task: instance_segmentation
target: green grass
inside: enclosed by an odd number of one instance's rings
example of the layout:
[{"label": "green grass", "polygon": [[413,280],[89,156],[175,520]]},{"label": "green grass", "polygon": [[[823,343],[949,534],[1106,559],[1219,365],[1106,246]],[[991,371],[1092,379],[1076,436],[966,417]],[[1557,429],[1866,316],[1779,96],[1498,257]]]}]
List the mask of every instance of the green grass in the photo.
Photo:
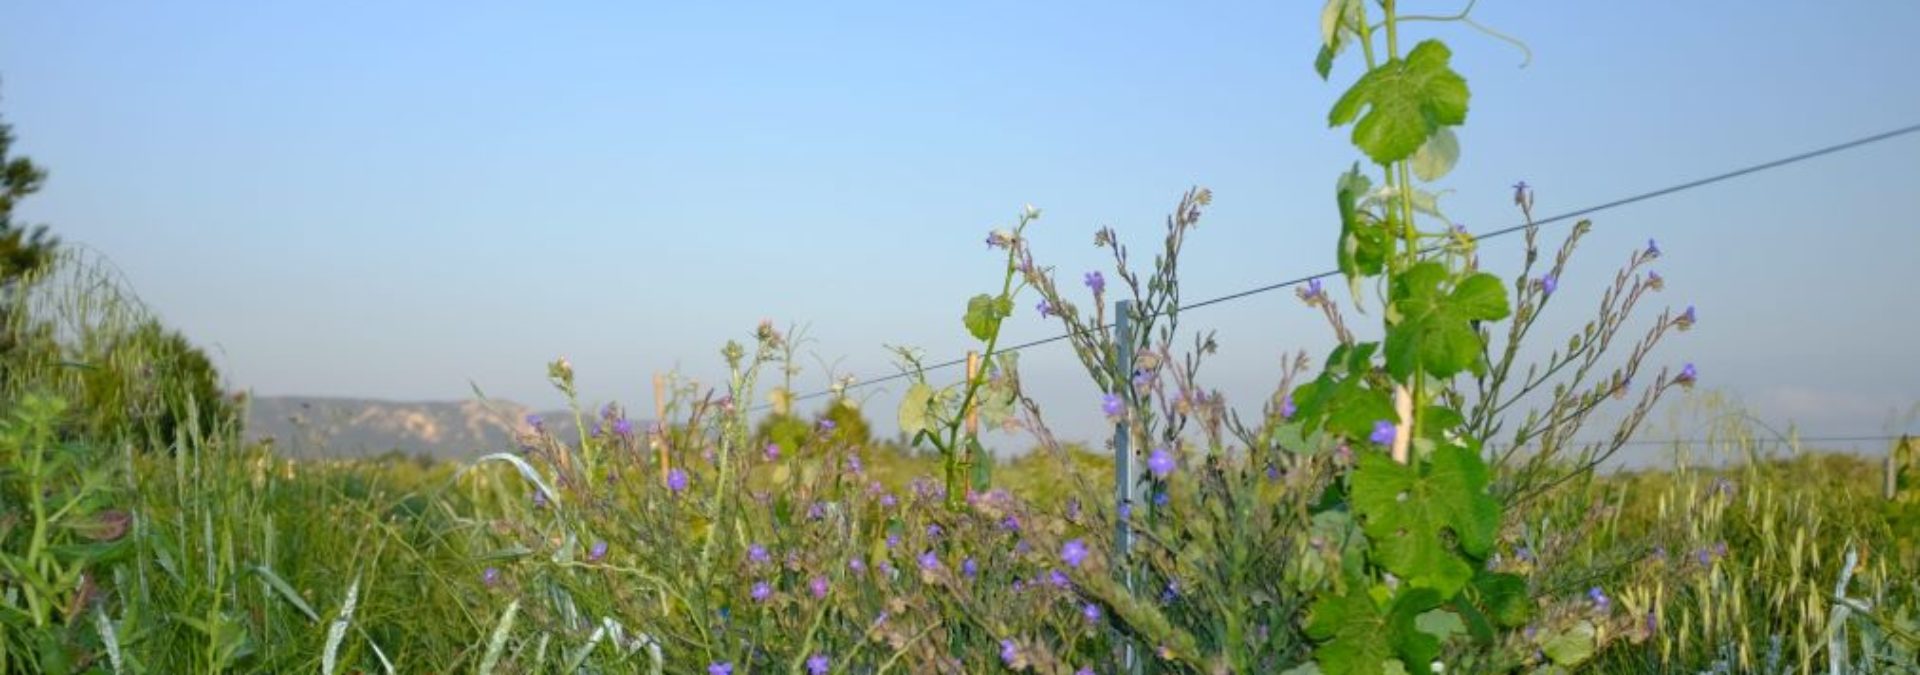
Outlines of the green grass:
[{"label": "green grass", "polygon": [[[969,672],[999,667],[996,627],[1021,640],[1022,657],[1042,671],[1060,665],[1093,631],[1077,626],[1080,602],[1042,582],[1045,554],[1014,555],[995,529],[1007,514],[1023,514],[1035,549],[1092,532],[1068,519],[1039,517],[1020,502],[1040,496],[1056,503],[1073,478],[1041,454],[999,468],[1015,497],[957,514],[914,496],[906,478],[936,473],[934,463],[868,450],[866,471],[904,504],[891,516],[854,481],[795,483],[800,493],[835,485],[860,494],[836,528],[795,525],[776,508],[744,508],[709,552],[701,536],[715,529],[694,496],[714,475],[696,461],[692,489],[678,497],[640,473],[592,493],[562,489],[562,509],[534,507],[526,483],[507,465],[423,468],[412,462],[294,462],[214,436],[169,455],[82,444],[53,448],[80,465],[109,466],[104,482],[55,472],[56,494],[94,484],[93,506],[51,520],[49,547],[104,547],[94,558],[52,554],[52,566],[83,559],[87,583],[47,589],[45,622],[22,620],[19,572],[9,569],[5,664],[9,671],[52,670],[49,649],[77,670],[111,671],[99,617],[112,624],[123,672],[293,672],[320,669],[350,589],[358,596],[333,654],[340,672],[381,672],[383,655],[398,672],[470,672],[492,659],[501,672],[549,672],[576,659],[612,672],[651,670],[650,648],[632,637],[644,631],[658,642],[665,672],[700,672],[710,660],[787,667],[811,649],[870,667],[917,671],[956,655]],[[1538,605],[1536,636],[1584,621],[1600,629],[1594,672],[1696,672],[1724,662],[1724,672],[1805,672],[1826,667],[1833,589],[1849,546],[1863,553],[1848,594],[1871,601],[1872,617],[1855,616],[1847,632],[1857,658],[1869,632],[1889,646],[1915,631],[1916,505],[1881,499],[1879,464],[1841,455],[1809,453],[1713,473],[1681,468],[1596,478],[1568,488],[1510,518],[1499,566],[1525,574]],[[749,470],[739,491],[757,493],[782,469],[798,482],[825,457],[800,454]],[[957,546],[938,572],[914,572],[915,550],[938,550],[923,529],[941,522]],[[10,565],[33,561],[21,546],[26,519],[10,499],[4,540]],[[952,573],[961,551],[975,551],[993,569],[968,586]],[[902,569],[897,583],[846,572],[854,556]],[[5,449],[10,481],[33,442],[15,434]],[[752,541],[797,560],[757,565],[743,552]],[[719,635],[721,622],[691,618],[732,607],[735,645]],[[605,617],[621,625],[625,646],[602,634],[593,652],[583,652]],[[776,595],[756,612],[748,590],[755,579],[772,581]],[[131,515],[123,532],[87,530],[105,514]],[[1152,610],[1109,601],[1103,607],[1151,624]],[[1586,591],[1597,586],[1611,599],[1612,613],[1596,616]],[[812,599],[807,577],[830,577],[829,598]],[[605,559],[586,560],[591,535],[611,542]],[[33,413],[22,406],[9,430],[34,425]],[[1101,464],[1090,458],[1079,469],[1094,484]],[[893,552],[884,547],[890,531],[904,540]]]}]

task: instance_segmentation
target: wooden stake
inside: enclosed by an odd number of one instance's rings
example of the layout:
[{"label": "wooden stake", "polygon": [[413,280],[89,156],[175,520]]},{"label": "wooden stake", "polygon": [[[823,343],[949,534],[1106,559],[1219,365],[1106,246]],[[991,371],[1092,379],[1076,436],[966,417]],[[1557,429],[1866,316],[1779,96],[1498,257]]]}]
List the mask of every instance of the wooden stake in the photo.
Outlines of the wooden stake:
[{"label": "wooden stake", "polygon": [[[966,359],[966,369],[968,381],[972,382],[979,374],[981,363],[980,353],[972,351],[968,351]],[[967,433],[971,436],[978,436],[978,404],[976,400],[968,409],[965,423]]]},{"label": "wooden stake", "polygon": [[656,430],[652,435],[664,484],[668,481],[671,469],[666,437],[668,428],[665,416],[665,397],[666,379],[664,374],[656,372],[653,378],[654,400],[654,416],[653,425]]}]

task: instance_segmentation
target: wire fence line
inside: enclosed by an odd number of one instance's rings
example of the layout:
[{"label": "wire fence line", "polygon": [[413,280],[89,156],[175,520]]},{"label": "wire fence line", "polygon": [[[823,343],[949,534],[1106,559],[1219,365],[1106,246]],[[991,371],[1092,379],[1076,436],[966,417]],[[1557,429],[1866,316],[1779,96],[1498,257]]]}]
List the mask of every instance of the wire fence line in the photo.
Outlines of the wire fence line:
[{"label": "wire fence line", "polygon": [[[1753,439],[1756,443],[1785,443],[1795,445],[1803,445],[1809,443],[1882,442],[1892,442],[1920,438],[1920,435],[1909,434],[1881,435],[1791,436],[1783,438],[1762,437]],[[1701,437],[1690,438],[1630,439],[1620,442],[1621,445],[1644,446],[1687,445],[1698,445],[1734,442],[1738,440],[1733,438]],[[1585,445],[1610,444],[1615,442],[1606,438],[1596,440],[1578,440],[1566,441],[1572,445]],[[1510,447],[1508,443],[1494,443],[1489,445],[1496,447]]]},{"label": "wire fence line", "polygon": [[[1585,216],[1704,187],[1741,177],[1784,167],[1821,157],[1880,143],[1920,131],[1920,122],[1762,162],[1560,213],[1532,221],[1473,235],[1474,240],[1493,239],[1525,231],[1531,228],[1564,223]],[[1340,275],[1338,270],[1328,270],[1176,306],[1172,312],[1186,311],[1226,303]],[[829,388],[790,398],[789,402],[797,402],[904,379],[911,376],[911,372],[904,372],[856,381],[838,389]],[[1001,353],[1016,352],[1068,339],[1074,334],[1067,333],[1008,346],[997,351]],[[967,358],[963,357],[921,366],[919,372],[939,370],[965,365]],[[1112,329],[1111,323],[1090,330]],[[763,404],[755,410],[771,407]]]}]

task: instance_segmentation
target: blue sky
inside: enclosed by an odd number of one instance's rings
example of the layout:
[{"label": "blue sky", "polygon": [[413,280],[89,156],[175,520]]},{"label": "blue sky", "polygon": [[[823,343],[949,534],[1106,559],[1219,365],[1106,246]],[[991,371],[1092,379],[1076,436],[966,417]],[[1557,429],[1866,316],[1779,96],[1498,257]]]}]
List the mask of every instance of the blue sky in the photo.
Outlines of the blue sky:
[{"label": "blue sky", "polygon": [[[8,3],[0,6],[0,112],[52,179],[22,213],[113,259],[157,313],[215,352],[233,386],[261,393],[456,400],[475,382],[492,395],[550,406],[543,363],[559,354],[573,360],[588,398],[646,404],[652,372],[675,368],[713,382],[719,345],[765,318],[811,325],[812,351],[855,376],[894,372],[884,344],[916,344],[940,359],[964,349],[964,299],[997,283],[997,259],[979,241],[1031,202],[1046,212],[1030,233],[1043,259],[1071,279],[1103,262],[1090,233],[1110,224],[1139,251],[1155,247],[1164,214],[1190,184],[1211,187],[1217,199],[1187,247],[1185,291],[1196,300],[1325,269],[1333,262],[1333,177],[1358,156],[1324,114],[1356,72],[1351,59],[1325,84],[1312,71],[1319,3],[810,3],[635,5],[344,3]],[[1447,38],[1474,94],[1459,168],[1443,181],[1448,213],[1477,231],[1514,223],[1509,185],[1522,178],[1537,187],[1540,212],[1561,211],[1920,121],[1920,93],[1910,69],[1920,58],[1920,3],[1879,0],[1850,3],[1478,3],[1473,16],[1530,44],[1533,58],[1457,24],[1421,24],[1410,31]],[[1652,236],[1662,241],[1668,303],[1697,305],[1703,322],[1656,357],[1660,363],[1696,362],[1707,385],[1769,419],[1817,433],[1879,433],[1920,398],[1920,362],[1909,349],[1920,322],[1909,290],[1920,284],[1920,136],[1913,136],[1595,216],[1596,230],[1560,293],[1594,299],[1617,261]],[[1189,314],[1186,325],[1221,331],[1212,382],[1248,407],[1271,385],[1285,351],[1324,352],[1329,335],[1288,293],[1273,293]],[[1069,436],[1097,434],[1097,396],[1064,348],[1024,357],[1028,381]],[[1048,336],[1055,327],[1024,311],[1008,329],[1013,341]],[[1511,270],[1516,249],[1489,242],[1487,265]],[[1458,4],[1407,2],[1406,11],[1448,13]],[[876,419],[893,417],[885,393],[868,401]],[[1577,326],[1582,299],[1553,320]],[[811,359],[804,390],[826,381]]]}]

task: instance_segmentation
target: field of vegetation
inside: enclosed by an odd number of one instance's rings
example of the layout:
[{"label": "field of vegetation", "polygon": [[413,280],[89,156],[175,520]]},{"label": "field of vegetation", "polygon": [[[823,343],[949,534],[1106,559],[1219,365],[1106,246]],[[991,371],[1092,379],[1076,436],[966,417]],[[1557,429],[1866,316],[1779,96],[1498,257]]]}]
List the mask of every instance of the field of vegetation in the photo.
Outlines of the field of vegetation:
[{"label": "field of vegetation", "polygon": [[[1618,253],[1619,274],[1597,303],[1555,295],[1589,225],[1525,228],[1525,257],[1504,277],[1482,267],[1474,236],[1447,221],[1423,187],[1453,167],[1469,94],[1444,42],[1403,40],[1392,3],[1328,2],[1320,63],[1363,58],[1365,71],[1328,114],[1364,157],[1336,181],[1339,274],[1298,286],[1302,310],[1322,315],[1339,345],[1326,355],[1300,355],[1267,400],[1232,407],[1200,378],[1213,338],[1180,330],[1179,260],[1214,195],[1197,187],[1179,199],[1145,267],[1112,229],[1095,233],[1113,268],[1055,274],[1022,233],[1042,214],[1031,206],[985,237],[995,273],[987,292],[955,304],[956,325],[978,342],[979,367],[945,378],[911,349],[898,352],[907,396],[898,410],[865,411],[842,389],[805,409],[785,383],[800,337],[765,323],[720,350],[730,377],[717,388],[675,383],[659,423],[637,424],[623,405],[579,403],[569,362],[547,363],[549,380],[575,406],[569,438],[529,417],[514,444],[471,464],[285,459],[238,428],[245,399],[224,394],[205,355],[150,317],[107,265],[9,217],[41,177],[0,138],[0,294],[0,671],[34,673],[946,673],[1920,673],[1920,446],[1895,449],[1904,466],[1804,447],[1734,413],[1699,443],[1676,445],[1658,469],[1603,471],[1664,397],[1702,386],[1693,365],[1665,365],[1662,342],[1695,327],[1697,312],[1664,306],[1658,244]],[[1115,423],[1130,459],[1055,438],[999,335],[1015,319],[1056,323],[1103,397],[1083,402]],[[1030,453],[998,461],[981,446],[981,428],[1017,430],[1033,440]],[[1534,334],[1547,310],[1593,313],[1571,336]],[[874,438],[870,418],[896,419],[906,442]],[[1521,183],[1512,201],[1531,222],[1534,194]]]}]

